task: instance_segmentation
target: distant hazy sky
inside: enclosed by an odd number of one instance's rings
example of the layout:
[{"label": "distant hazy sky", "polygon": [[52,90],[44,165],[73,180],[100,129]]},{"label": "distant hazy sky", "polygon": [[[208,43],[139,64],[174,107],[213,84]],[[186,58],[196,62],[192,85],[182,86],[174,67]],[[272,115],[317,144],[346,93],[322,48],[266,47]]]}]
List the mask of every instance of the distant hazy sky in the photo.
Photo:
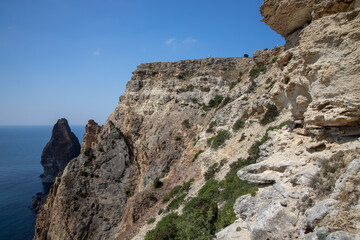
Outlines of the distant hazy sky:
[{"label": "distant hazy sky", "polygon": [[131,77],[132,73],[140,63],[160,61],[164,62],[185,59],[197,59],[207,57],[241,57],[245,53],[251,55],[256,49],[272,48],[277,45],[284,45],[284,40],[261,21],[259,10],[262,0],[243,1],[239,0],[184,0],[180,1],[162,0],[0,0],[0,125],[53,125],[58,118],[64,117],[68,119],[71,125],[85,125],[88,119],[93,119],[102,125],[118,103],[118,97],[124,93],[126,83]]}]

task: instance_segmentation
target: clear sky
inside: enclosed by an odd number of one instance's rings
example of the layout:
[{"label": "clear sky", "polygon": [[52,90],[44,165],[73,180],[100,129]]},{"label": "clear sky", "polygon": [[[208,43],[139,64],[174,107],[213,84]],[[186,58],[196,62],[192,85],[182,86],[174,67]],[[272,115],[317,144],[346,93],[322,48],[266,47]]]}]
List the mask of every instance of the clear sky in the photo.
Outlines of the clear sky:
[{"label": "clear sky", "polygon": [[118,103],[118,98],[125,90],[125,86],[138,64],[146,62],[161,62],[204,58],[209,56],[216,57],[240,57],[247,53],[251,56],[255,50],[273,47],[284,44],[284,40],[261,21],[259,9],[263,0],[185,0],[179,1],[160,0],[0,0],[0,125],[53,125],[58,118],[66,117],[71,125],[85,125],[88,119],[93,119],[102,125]]}]

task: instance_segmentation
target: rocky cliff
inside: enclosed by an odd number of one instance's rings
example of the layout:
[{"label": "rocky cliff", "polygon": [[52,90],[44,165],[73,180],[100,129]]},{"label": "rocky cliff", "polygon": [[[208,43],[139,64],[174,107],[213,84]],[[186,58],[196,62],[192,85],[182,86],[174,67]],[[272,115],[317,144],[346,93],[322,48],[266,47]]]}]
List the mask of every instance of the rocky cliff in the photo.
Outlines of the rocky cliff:
[{"label": "rocky cliff", "polygon": [[169,63],[149,63],[138,66],[119,100],[119,104],[102,127],[91,121],[88,125],[83,144],[82,153],[68,164],[61,178],[57,178],[45,205],[37,218],[34,239],[200,239],[300,239],[356,239],[359,229],[360,113],[360,76],[360,41],[358,1],[269,1],[264,1],[261,11],[267,24],[287,38],[287,46],[268,50],[256,51],[253,58],[210,58]]},{"label": "rocky cliff", "polygon": [[74,133],[71,130],[66,119],[62,118],[57,121],[52,130],[52,134],[51,138],[44,148],[41,155],[41,163],[44,167],[43,182],[46,183],[53,183],[60,172],[64,170],[69,161],[80,154],[80,145],[78,140]]}]

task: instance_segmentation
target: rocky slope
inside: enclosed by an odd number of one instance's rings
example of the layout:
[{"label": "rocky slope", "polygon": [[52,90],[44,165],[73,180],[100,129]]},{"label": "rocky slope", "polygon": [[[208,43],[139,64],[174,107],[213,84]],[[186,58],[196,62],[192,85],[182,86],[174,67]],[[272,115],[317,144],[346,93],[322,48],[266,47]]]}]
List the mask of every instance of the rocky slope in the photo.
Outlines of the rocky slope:
[{"label": "rocky slope", "polygon": [[[154,63],[142,64],[135,70],[117,107],[101,128],[93,120],[88,123],[81,154],[69,163],[61,178],[57,178],[46,203],[37,219],[34,239],[142,239],[166,215],[166,211],[176,211],[185,219],[190,203],[204,192],[204,186],[214,183],[205,179],[229,180],[220,183],[217,205],[214,217],[209,223],[216,225],[216,239],[337,239],[346,237],[355,239],[359,231],[360,111],[360,58],[360,42],[358,1],[276,1],[266,0],[261,9],[266,23],[287,38],[287,47],[254,52],[254,58],[210,58],[169,63]],[[257,191],[234,193],[226,198],[222,198],[230,180],[228,173],[237,169],[239,162],[244,166],[237,174],[240,179],[257,185]],[[177,185],[190,180],[184,193],[173,199],[182,199],[179,209],[172,201],[164,201]],[[233,221],[223,224],[224,210],[236,197],[234,220],[231,206],[228,214]],[[181,237],[181,231],[175,223],[174,230]],[[284,19],[291,24],[281,26]],[[215,233],[212,224],[209,233]],[[223,231],[217,226],[227,226]],[[296,17],[303,14],[310,17]]]},{"label": "rocky slope", "polygon": [[46,183],[53,183],[60,172],[64,170],[69,161],[80,154],[80,144],[77,138],[70,128],[66,119],[62,118],[57,121],[52,130],[52,134],[51,138],[44,148],[41,155],[41,163],[44,167],[43,182]]}]

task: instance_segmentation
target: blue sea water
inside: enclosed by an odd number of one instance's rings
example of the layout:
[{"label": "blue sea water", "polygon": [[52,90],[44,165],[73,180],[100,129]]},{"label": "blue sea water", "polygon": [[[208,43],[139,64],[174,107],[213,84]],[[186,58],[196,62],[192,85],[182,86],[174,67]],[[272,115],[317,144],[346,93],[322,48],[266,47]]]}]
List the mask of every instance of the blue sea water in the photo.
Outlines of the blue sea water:
[{"label": "blue sea water", "polygon": [[[51,137],[52,126],[5,126],[0,126],[0,240],[24,240],[33,239],[36,213],[32,210],[28,208],[31,204],[32,197],[38,192],[42,192],[46,191],[46,186],[42,184],[42,180],[39,175],[43,173],[43,168],[40,163],[42,150]],[[79,139],[80,145],[85,131],[84,126],[72,126],[71,129]]]}]

